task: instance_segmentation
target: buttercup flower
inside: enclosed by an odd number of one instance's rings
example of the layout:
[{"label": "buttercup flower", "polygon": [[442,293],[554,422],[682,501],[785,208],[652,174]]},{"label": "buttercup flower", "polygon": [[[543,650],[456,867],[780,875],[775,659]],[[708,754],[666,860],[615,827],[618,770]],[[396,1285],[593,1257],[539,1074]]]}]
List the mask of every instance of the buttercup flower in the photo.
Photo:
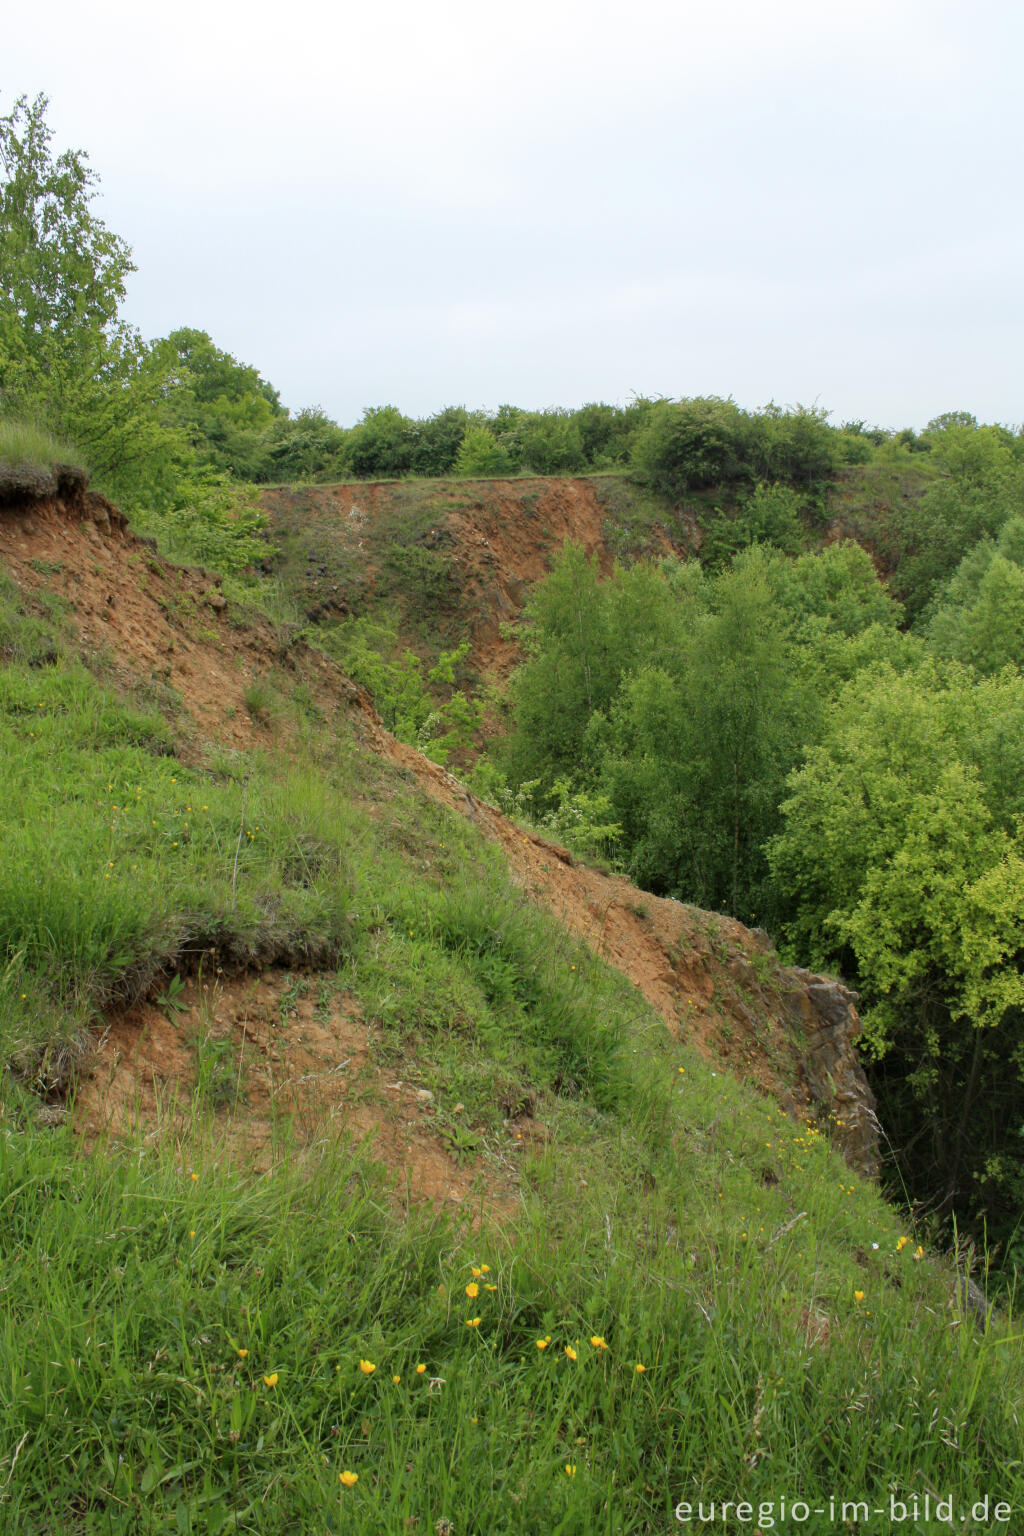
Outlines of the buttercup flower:
[{"label": "buttercup flower", "polygon": [[635,1372],[638,1374],[644,1374],[646,1367],[641,1363],[637,1363],[635,1366]]},{"label": "buttercup flower", "polygon": [[245,1359],[248,1354],[248,1350],[245,1348],[238,1348],[237,1353],[240,1359]]},{"label": "buttercup flower", "polygon": [[426,1372],[426,1365],[422,1363],[418,1363],[415,1368],[417,1374],[421,1375]]},{"label": "buttercup flower", "polygon": [[854,1296],[855,1302],[858,1304],[864,1300],[866,1292],[860,1290],[854,1290]]},{"label": "buttercup flower", "polygon": [[465,1293],[470,1299],[474,1299],[479,1295],[480,1287],[474,1280],[465,1286]]},{"label": "buttercup flower", "polygon": [[576,1350],[567,1344],[564,1348],[564,1351],[567,1357],[572,1361],[576,1361],[578,1357]]},{"label": "buttercup flower", "polygon": [[359,1368],[362,1373],[368,1376],[373,1374],[376,1369],[376,1365],[368,1360],[361,1359],[359,1363]]},{"label": "buttercup flower", "polygon": [[574,1478],[576,1474],[577,1468],[575,1464],[565,1464],[565,1472],[570,1478]]},{"label": "buttercup flower", "polygon": [[536,1346],[538,1350],[542,1351],[546,1349],[550,1343],[550,1336],[549,1336],[536,1340]]},{"label": "buttercup flower", "polygon": [[343,1470],[339,1475],[339,1480],[344,1487],[351,1488],[358,1482],[358,1474],[349,1470]]},{"label": "buttercup flower", "polygon": [[608,1347],[605,1339],[601,1336],[595,1336],[590,1337],[590,1342],[593,1347],[600,1350],[606,1350]]},{"label": "buttercup flower", "polygon": [[277,1372],[274,1372],[269,1375],[265,1375],[263,1379],[267,1387],[271,1388],[275,1387],[278,1381],[279,1377]]},{"label": "buttercup flower", "polygon": [[466,1326],[470,1328],[478,1328],[482,1320],[481,1317],[466,1319]]},{"label": "buttercup flower", "polygon": [[398,1385],[401,1381],[401,1376],[396,1374],[392,1376],[393,1384]]}]

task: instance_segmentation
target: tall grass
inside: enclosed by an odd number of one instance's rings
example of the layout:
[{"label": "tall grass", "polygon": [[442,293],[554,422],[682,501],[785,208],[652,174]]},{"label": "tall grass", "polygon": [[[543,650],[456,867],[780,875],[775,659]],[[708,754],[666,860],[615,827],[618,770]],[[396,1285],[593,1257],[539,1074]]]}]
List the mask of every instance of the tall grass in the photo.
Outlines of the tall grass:
[{"label": "tall grass", "polygon": [[[669,1181],[641,1201],[622,1192],[592,1156],[571,1224],[554,1237],[538,1198],[500,1232],[485,1224],[475,1234],[440,1217],[393,1218],[373,1170],[340,1152],[287,1161],[258,1182],[170,1146],[122,1159],[83,1159],[62,1132],[46,1140],[8,1135],[0,1141],[5,1312],[0,1340],[0,1422],[9,1475],[1,1491],[7,1529],[28,1533],[63,1527],[120,1532],[432,1531],[445,1519],[458,1531],[647,1532],[671,1530],[677,1501],[863,1498],[885,1506],[891,1493],[941,1489],[965,1507],[986,1496],[1020,1501],[1019,1382],[1006,1371],[1007,1348],[950,1327],[936,1275],[890,1241],[864,1286],[865,1301],[827,1296],[839,1246],[826,1230],[754,1241],[732,1221],[734,1191],[726,1174],[717,1211],[712,1186]],[[827,1338],[803,1321],[809,1305],[832,1316]]]},{"label": "tall grass", "polygon": [[59,464],[85,469],[85,460],[79,449],[69,442],[57,437],[39,424],[17,418],[0,416],[0,464],[37,469]]}]

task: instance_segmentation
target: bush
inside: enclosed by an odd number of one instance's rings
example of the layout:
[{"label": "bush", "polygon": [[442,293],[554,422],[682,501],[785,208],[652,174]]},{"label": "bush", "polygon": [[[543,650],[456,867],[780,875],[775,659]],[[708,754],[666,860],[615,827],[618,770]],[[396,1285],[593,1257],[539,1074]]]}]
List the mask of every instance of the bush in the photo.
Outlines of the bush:
[{"label": "bush", "polygon": [[658,406],[634,441],[630,462],[635,476],[658,492],[673,499],[697,489],[735,483],[744,474],[750,431],[750,418],[732,401],[714,397],[701,397]]},{"label": "bush", "polygon": [[511,475],[515,473],[515,466],[507,450],[487,427],[478,426],[468,428],[462,441],[455,464],[455,474],[461,477],[472,477],[476,478]]}]

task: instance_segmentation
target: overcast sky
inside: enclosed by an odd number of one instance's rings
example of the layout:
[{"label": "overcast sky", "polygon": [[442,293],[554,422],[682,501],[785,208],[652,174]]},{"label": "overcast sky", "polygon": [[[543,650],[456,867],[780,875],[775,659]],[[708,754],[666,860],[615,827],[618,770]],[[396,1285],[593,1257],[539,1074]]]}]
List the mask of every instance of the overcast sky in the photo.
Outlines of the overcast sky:
[{"label": "overcast sky", "polygon": [[183,0],[157,7],[130,0],[54,0],[5,15],[0,53],[0,113],[20,94],[47,93],[56,148],[84,148],[102,180],[97,212],[132,245],[137,265],[125,313],[149,338],[192,325],[269,378],[291,410],[316,404],[347,426],[369,405],[392,403],[417,416],[450,404],[542,407],[652,395],[732,394],[742,405],[817,403],[844,419],[902,427],[958,407],[991,421],[1022,421],[1024,225],[1021,194],[1024,8],[1013,0],[773,0],[519,0],[494,6],[460,0],[379,3]]}]

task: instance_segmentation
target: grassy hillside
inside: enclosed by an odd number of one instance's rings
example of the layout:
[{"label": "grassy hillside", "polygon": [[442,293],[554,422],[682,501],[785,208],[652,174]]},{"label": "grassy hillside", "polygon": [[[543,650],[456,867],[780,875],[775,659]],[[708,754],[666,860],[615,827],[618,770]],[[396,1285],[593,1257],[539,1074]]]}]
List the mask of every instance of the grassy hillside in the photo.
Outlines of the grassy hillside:
[{"label": "grassy hillside", "polygon": [[[249,724],[229,706],[198,731],[181,697],[133,674],[129,624],[95,647],[85,596],[56,598],[40,558],[31,578],[0,585],[0,958],[0,1025],[5,1063],[0,1153],[3,1332],[0,1337],[1,1525],[13,1531],[655,1532],[672,1528],[678,1501],[750,1500],[763,1528],[787,1528],[777,1503],[949,1493],[959,1505],[1024,1499],[1019,1427],[1024,1383],[1016,1325],[1002,1316],[980,1330],[956,1300],[950,1273],[811,1129],[674,1039],[640,996],[511,882],[503,857],[467,821],[426,801],[409,777],[363,744],[358,712],[340,712],[314,661],[255,696],[236,665],[228,610],[187,653],[174,681],[201,691],[203,666],[237,677]],[[422,1123],[470,1192],[443,1207],[413,1201],[401,1167],[342,1133],[328,1096],[268,1105],[270,1156],[252,1157],[258,1055],[246,1035],[217,1033],[221,989],[273,976],[289,998],[339,999],[364,1034],[366,1071],[350,1076],[340,1040],[332,1067],[352,1106],[374,1108],[397,1131],[410,1114],[386,1093],[396,1080],[422,1090]],[[103,1033],[129,1018],[178,1036],[191,1073],[118,1118],[105,1139],[83,1138],[73,1090],[102,1100]],[[131,550],[93,545],[102,579],[144,579]],[[853,1514],[832,1529],[876,1529]],[[193,610],[168,635],[195,633]]]}]

